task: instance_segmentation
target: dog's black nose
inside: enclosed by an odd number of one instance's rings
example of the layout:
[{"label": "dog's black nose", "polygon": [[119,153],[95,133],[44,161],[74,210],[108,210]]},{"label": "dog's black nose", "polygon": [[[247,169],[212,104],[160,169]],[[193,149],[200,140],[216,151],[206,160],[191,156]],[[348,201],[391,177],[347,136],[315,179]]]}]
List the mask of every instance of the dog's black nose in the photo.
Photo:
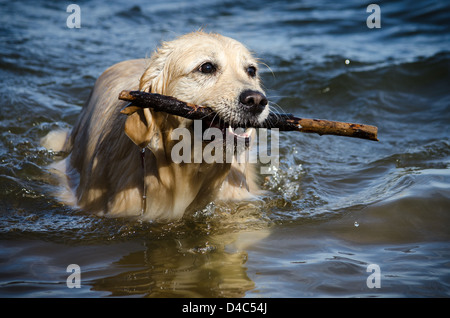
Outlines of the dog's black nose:
[{"label": "dog's black nose", "polygon": [[251,90],[246,90],[241,93],[241,94],[239,98],[241,104],[245,106],[250,112],[256,115],[262,112],[267,104],[268,104],[268,101],[264,94],[261,93],[257,91]]}]

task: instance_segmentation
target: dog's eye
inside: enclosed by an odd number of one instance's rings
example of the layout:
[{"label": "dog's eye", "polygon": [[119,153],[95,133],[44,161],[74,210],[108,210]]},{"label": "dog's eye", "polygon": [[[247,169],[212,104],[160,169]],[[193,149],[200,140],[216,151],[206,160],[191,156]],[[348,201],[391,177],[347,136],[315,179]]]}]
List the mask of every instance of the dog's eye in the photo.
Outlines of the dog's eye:
[{"label": "dog's eye", "polygon": [[252,66],[249,66],[246,70],[247,74],[251,77],[255,77],[256,75],[256,71],[257,73],[256,67]]},{"label": "dog's eye", "polygon": [[216,71],[216,67],[210,62],[206,62],[199,67],[199,71],[205,74],[211,74],[215,72]]}]

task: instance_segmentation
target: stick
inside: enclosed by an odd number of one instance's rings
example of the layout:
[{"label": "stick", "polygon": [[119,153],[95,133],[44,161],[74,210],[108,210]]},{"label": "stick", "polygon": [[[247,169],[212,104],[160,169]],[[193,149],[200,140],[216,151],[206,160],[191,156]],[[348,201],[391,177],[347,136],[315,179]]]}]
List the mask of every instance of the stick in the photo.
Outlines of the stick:
[{"label": "stick", "polygon": [[[252,127],[257,128],[277,128],[281,131],[297,131],[307,133],[316,133],[320,135],[335,135],[352,137],[378,141],[377,134],[377,127],[369,125],[349,123],[317,119],[300,118],[296,117],[291,114],[283,114],[269,113],[268,117],[262,124]],[[122,109],[121,113],[129,115],[141,108],[151,108],[157,111],[164,112],[175,115],[194,120],[196,119],[213,121],[216,116],[212,109],[206,107],[184,102],[173,97],[139,91],[133,91],[123,90],[119,95],[118,99],[133,102]]]}]

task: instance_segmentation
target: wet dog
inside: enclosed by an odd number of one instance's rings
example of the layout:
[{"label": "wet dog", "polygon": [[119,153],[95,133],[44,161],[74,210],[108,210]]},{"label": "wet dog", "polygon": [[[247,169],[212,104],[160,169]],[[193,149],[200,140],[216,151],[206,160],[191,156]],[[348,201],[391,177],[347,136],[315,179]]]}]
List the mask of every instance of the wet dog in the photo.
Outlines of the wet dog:
[{"label": "wet dog", "polygon": [[[119,63],[106,70],[97,80],[88,100],[82,110],[79,118],[61,148],[70,155],[53,167],[61,172],[66,184],[63,200],[84,210],[112,216],[136,216],[148,220],[166,221],[179,219],[186,213],[194,211],[215,200],[240,200],[251,199],[258,191],[255,169],[248,164],[240,164],[236,161],[217,163],[175,163],[170,156],[176,141],[171,137],[174,130],[181,127],[192,130],[194,121],[145,108],[127,116],[119,113],[126,103],[117,99],[121,90],[139,90],[172,96],[189,103],[210,107],[222,122],[232,127],[249,127],[266,119],[269,112],[268,102],[261,87],[257,59],[240,42],[224,36],[202,32],[194,32],[162,44],[149,59],[130,60]],[[43,142],[49,149],[58,140],[56,134],[49,134]]]}]

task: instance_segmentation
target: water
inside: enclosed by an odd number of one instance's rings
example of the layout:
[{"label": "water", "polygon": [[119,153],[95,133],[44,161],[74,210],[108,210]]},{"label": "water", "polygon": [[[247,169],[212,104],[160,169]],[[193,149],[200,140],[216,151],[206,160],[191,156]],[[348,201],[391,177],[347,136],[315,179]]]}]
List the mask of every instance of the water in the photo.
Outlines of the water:
[{"label": "water", "polygon": [[[357,1],[334,2],[318,1],[156,1],[151,2],[81,1],[81,29],[69,29],[66,25],[68,3],[41,1],[1,2],[0,7],[0,108],[0,295],[4,297],[104,297],[108,296],[163,297],[450,297],[450,140],[449,135],[450,105],[450,5],[443,1],[381,1],[381,29],[369,29],[366,24],[368,3]],[[280,166],[272,177],[264,180],[262,186],[271,193],[254,204],[230,206],[209,205],[188,220],[162,225],[96,217],[60,204],[49,194],[56,185],[44,167],[62,156],[41,148],[38,140],[54,128],[71,128],[96,79],[107,67],[122,60],[149,56],[158,43],[200,28],[224,34],[245,43],[268,67],[262,69],[262,77],[270,100],[274,107],[300,116],[371,124],[379,127],[379,142],[339,137],[284,132],[280,139]],[[81,269],[81,289],[69,289],[66,284],[68,264],[78,264]],[[380,269],[380,288],[368,288],[369,264],[377,264]]]}]

